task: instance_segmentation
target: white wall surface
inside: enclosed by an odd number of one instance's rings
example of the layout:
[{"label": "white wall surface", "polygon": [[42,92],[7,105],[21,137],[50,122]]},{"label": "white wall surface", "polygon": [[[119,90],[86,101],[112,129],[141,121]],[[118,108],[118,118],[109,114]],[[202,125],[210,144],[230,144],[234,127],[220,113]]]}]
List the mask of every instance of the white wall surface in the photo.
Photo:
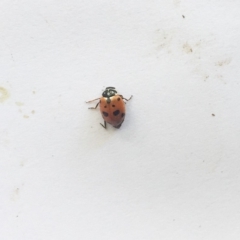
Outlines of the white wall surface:
[{"label": "white wall surface", "polygon": [[[38,1],[24,0],[1,0],[0,5],[0,183],[0,240],[201,240],[240,240],[240,234],[240,66],[240,0],[123,0],[119,1],[99,0]],[[102,120],[99,110],[87,110],[90,105],[84,102],[101,96],[102,90],[108,86],[115,86],[124,97],[135,96],[127,105],[127,116],[120,130],[110,127],[106,130],[99,125]]]}]

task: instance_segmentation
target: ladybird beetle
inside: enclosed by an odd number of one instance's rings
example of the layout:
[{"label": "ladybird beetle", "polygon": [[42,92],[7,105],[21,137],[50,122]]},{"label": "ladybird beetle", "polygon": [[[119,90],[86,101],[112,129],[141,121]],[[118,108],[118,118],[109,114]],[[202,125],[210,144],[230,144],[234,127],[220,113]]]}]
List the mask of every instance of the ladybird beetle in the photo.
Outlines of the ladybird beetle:
[{"label": "ladybird beetle", "polygon": [[132,96],[128,99],[124,98],[123,96],[118,94],[114,87],[107,87],[102,94],[102,97],[86,102],[87,103],[94,101],[99,100],[99,101],[95,107],[91,107],[88,109],[96,109],[100,103],[100,109],[102,116],[104,120],[104,126],[101,122],[100,124],[106,129],[106,123],[110,124],[114,127],[119,129],[121,126],[124,120],[126,112],[125,110],[125,106],[126,102],[124,102],[124,100],[129,101],[132,97]]}]

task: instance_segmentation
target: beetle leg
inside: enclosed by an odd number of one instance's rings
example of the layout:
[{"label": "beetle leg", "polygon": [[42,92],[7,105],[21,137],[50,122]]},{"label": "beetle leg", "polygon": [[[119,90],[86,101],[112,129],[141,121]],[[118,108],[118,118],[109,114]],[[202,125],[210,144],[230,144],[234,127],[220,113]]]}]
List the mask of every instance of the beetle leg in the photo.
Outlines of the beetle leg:
[{"label": "beetle leg", "polygon": [[98,106],[100,102],[99,101],[95,107],[89,107],[89,109],[96,109]]},{"label": "beetle leg", "polygon": [[124,98],[121,94],[120,96],[123,97],[121,98],[127,101],[132,100],[130,99],[134,96],[130,95],[132,96],[128,99]]},{"label": "beetle leg", "polygon": [[106,129],[106,121],[104,121],[104,125],[101,123],[100,123],[102,127]]},{"label": "beetle leg", "polygon": [[96,99],[88,101],[85,102],[88,103],[101,99],[99,98]]}]

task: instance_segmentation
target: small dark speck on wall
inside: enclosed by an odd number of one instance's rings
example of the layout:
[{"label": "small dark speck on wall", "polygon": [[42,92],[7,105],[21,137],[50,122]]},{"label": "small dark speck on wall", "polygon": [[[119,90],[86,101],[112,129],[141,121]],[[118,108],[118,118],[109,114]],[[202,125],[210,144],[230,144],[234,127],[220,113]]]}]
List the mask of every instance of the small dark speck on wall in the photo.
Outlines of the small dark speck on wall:
[{"label": "small dark speck on wall", "polygon": [[215,114],[212,114],[213,117],[215,117]]},{"label": "small dark speck on wall", "polygon": [[183,18],[186,18],[184,17],[186,16],[182,15]]}]

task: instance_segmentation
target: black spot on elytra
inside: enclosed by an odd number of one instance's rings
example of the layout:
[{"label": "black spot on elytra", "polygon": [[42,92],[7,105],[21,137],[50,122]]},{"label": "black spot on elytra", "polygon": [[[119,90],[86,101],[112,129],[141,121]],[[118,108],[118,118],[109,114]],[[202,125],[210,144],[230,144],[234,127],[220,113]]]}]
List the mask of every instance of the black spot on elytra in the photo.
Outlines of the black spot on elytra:
[{"label": "black spot on elytra", "polygon": [[117,98],[118,101],[120,101],[120,98]]},{"label": "black spot on elytra", "polygon": [[107,106],[104,106],[104,108],[107,108]]},{"label": "black spot on elytra", "polygon": [[105,117],[109,116],[108,115],[108,113],[103,111],[104,112],[102,112]]},{"label": "black spot on elytra", "polygon": [[113,112],[114,116],[117,116],[120,112],[121,111],[117,110]]},{"label": "black spot on elytra", "polygon": [[125,115],[125,113],[122,113],[121,115],[122,119]]},{"label": "black spot on elytra", "polygon": [[101,100],[98,102],[101,103]]},{"label": "black spot on elytra", "polygon": [[114,127],[119,129],[124,121],[124,119],[119,125],[115,126]]},{"label": "black spot on elytra", "polygon": [[112,107],[115,107],[115,105],[112,105]]}]

